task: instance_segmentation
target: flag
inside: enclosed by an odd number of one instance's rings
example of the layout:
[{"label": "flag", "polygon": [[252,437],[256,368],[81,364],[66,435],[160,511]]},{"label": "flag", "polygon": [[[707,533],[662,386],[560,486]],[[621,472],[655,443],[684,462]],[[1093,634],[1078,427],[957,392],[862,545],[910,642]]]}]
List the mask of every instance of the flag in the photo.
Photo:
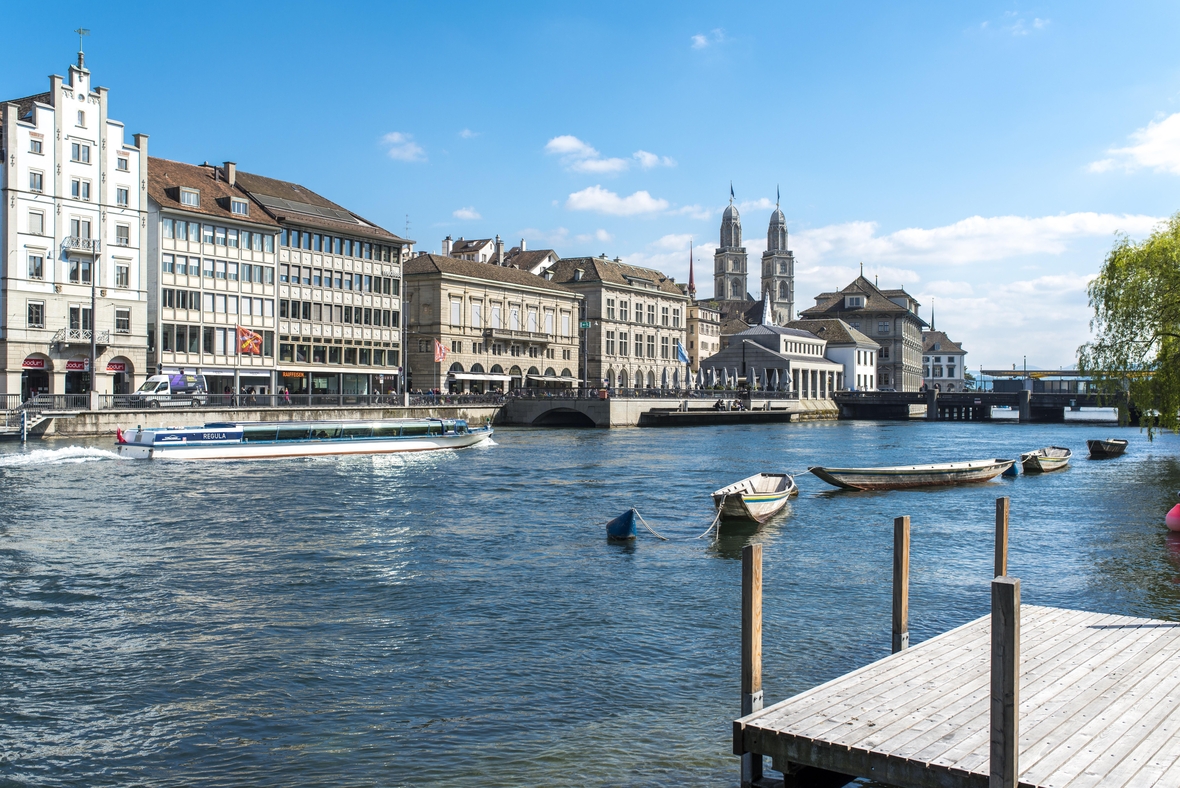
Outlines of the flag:
[{"label": "flag", "polygon": [[731,200],[733,200],[735,196],[732,181],[731,182]]},{"label": "flag", "polygon": [[445,361],[448,351],[446,347],[442,343],[437,340],[434,340],[434,362],[441,362]]},{"label": "flag", "polygon": [[677,345],[677,357],[680,363],[688,364],[690,360],[683,346],[678,340]]},{"label": "flag", "polygon": [[238,351],[240,355],[262,355],[262,335],[240,326],[236,326],[238,343]]}]

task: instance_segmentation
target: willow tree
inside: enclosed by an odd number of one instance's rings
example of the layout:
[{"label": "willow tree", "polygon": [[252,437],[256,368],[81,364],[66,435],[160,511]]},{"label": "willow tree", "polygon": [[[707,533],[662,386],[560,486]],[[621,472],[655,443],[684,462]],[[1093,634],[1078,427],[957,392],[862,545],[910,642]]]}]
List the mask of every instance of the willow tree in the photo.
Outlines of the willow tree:
[{"label": "willow tree", "polygon": [[1179,212],[1140,243],[1120,235],[1106,258],[1099,276],[1088,286],[1089,302],[1095,313],[1089,324],[1096,337],[1078,349],[1079,365],[1107,394],[1126,389],[1131,405],[1140,412],[1140,424],[1151,432],[1158,427],[1178,432],[1180,408],[1180,216]]}]

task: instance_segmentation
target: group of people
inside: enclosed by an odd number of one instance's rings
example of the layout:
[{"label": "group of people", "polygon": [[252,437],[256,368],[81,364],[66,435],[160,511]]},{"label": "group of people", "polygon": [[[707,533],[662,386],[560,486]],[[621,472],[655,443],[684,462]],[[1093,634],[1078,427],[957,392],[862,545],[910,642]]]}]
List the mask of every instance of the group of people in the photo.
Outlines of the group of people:
[{"label": "group of people", "polygon": [[713,409],[718,411],[729,410],[742,411],[746,409],[746,406],[743,400],[737,399],[730,401],[728,407],[725,400],[719,399],[714,404]]}]

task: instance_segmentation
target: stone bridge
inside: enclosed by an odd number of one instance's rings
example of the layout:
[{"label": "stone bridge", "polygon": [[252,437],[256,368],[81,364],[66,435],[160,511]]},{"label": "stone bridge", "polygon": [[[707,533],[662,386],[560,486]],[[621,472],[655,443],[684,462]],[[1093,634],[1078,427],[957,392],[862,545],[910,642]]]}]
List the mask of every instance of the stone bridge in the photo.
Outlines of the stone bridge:
[{"label": "stone bridge", "polygon": [[712,408],[717,399],[733,402],[737,392],[717,392],[717,396],[684,398],[670,397],[563,397],[511,398],[500,411],[497,423],[520,426],[609,427],[638,426],[661,426],[678,420],[644,419],[645,414],[676,412],[695,414],[698,418],[682,421],[687,424],[755,422],[760,421],[793,421],[801,419],[836,419],[837,409],[832,400],[769,399],[759,398],[756,393],[751,399],[741,398],[745,409],[740,412],[733,410],[717,411]]},{"label": "stone bridge", "polygon": [[924,414],[928,420],[962,420],[983,421],[992,419],[992,407],[1008,407],[1018,411],[1020,422],[1063,422],[1065,410],[1086,407],[1114,407],[1125,404],[1125,400],[1094,394],[1035,393],[1026,390],[1013,392],[955,392],[951,393],[929,390],[925,392],[837,392],[834,396],[842,419],[907,419]]}]

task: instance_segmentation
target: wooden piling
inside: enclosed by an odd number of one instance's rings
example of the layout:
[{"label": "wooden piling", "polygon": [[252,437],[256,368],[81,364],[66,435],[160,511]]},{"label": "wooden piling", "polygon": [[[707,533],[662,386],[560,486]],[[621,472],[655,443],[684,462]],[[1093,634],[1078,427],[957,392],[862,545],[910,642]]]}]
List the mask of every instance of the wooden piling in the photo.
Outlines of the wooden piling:
[{"label": "wooden piling", "polygon": [[1007,576],[1010,497],[1001,497],[996,499],[996,517],[994,577]]},{"label": "wooden piling", "polygon": [[892,653],[896,653],[908,647],[909,643],[908,620],[908,593],[910,538],[910,520],[909,516],[895,518],[894,525],[893,572]]},{"label": "wooden piling", "polygon": [[[741,704],[742,717],[763,709],[762,667],[762,544],[752,544],[744,547],[742,553],[742,579]],[[763,777],[762,755],[746,753],[741,756],[741,785],[746,786],[753,785]]]},{"label": "wooden piling", "polygon": [[994,578],[992,586],[991,714],[989,788],[1018,788],[1019,724],[1020,610],[1020,579],[1002,576]]}]

